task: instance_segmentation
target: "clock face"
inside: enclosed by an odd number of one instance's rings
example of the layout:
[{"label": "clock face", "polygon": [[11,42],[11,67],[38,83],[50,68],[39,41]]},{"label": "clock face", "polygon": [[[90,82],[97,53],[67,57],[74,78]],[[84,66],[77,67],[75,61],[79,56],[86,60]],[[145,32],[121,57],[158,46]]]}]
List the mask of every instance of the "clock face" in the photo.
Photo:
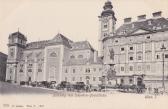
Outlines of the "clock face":
[{"label": "clock face", "polygon": [[11,48],[10,51],[10,57],[13,58],[14,56],[14,48]]},{"label": "clock face", "polygon": [[103,23],[107,23],[108,22],[108,18],[106,17],[104,18],[103,19]]}]

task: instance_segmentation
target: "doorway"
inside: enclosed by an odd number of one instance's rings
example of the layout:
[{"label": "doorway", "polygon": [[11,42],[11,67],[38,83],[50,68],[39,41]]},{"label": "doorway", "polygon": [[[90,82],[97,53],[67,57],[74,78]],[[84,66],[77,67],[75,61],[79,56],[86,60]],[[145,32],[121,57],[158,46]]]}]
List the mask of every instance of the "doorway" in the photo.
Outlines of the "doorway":
[{"label": "doorway", "polygon": [[137,80],[137,85],[140,86],[141,86],[143,82],[142,78],[138,77]]}]

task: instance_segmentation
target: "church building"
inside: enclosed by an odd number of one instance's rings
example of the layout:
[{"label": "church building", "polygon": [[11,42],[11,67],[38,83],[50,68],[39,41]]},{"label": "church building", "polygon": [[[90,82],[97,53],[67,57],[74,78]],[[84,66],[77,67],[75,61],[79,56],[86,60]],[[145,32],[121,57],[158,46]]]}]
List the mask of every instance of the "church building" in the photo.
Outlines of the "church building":
[{"label": "church building", "polygon": [[103,10],[98,18],[99,18],[99,57],[98,52],[94,49],[88,41],[83,41],[75,42],[69,39],[63,35],[59,33],[52,39],[49,40],[27,43],[27,39],[20,31],[16,32],[9,35],[8,53],[6,79],[16,83],[20,83],[20,81],[56,81],[58,84],[62,81],[67,81],[72,83],[79,82],[83,82],[86,84],[101,84],[101,80],[102,76],[106,76],[109,66],[116,72],[116,77],[115,77],[117,84],[136,84],[136,85],[144,83],[148,86],[153,85],[153,84],[159,88],[163,81],[168,82],[168,19],[161,16],[162,12],[161,11],[152,13],[152,18],[146,18],[146,15],[139,15],[136,21],[134,21],[130,18],[125,18],[123,24],[118,28],[116,28],[117,19],[113,10],[113,6],[111,2],[107,1],[103,6]]}]

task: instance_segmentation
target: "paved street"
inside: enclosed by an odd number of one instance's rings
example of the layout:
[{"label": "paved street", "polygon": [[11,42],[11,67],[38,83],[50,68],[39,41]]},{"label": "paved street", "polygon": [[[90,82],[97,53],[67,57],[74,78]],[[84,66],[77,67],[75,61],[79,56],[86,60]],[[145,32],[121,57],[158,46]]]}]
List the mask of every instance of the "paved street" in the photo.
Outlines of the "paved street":
[{"label": "paved street", "polygon": [[[167,109],[167,107],[168,95],[163,96],[163,95],[156,96],[147,94],[141,94],[123,93],[115,91],[102,93],[102,92],[81,93],[71,92],[64,93],[64,91],[58,92],[60,91],[55,91],[47,89],[36,88],[28,87],[22,87],[15,85],[14,85],[7,83],[0,82],[0,93],[3,95],[0,95],[0,101],[2,101],[0,104],[3,107],[4,104],[9,104],[10,108],[13,104],[15,107],[18,106],[17,109],[27,109],[29,106],[29,108],[34,105],[34,106],[38,107],[35,109],[55,109],[55,107],[58,107],[62,109],[96,109],[94,108],[101,109],[151,109],[159,109],[159,108],[163,109]],[[19,108],[19,106],[22,106],[22,108]],[[26,93],[27,94],[22,94],[22,93]],[[14,109],[16,108],[12,108],[10,109]],[[44,94],[41,93],[46,93]]]},{"label": "paved street", "polygon": [[14,85],[9,83],[1,82],[0,83],[0,94],[24,94],[22,93],[30,94],[34,94],[32,93],[37,94],[43,94],[41,93],[45,94],[45,93],[49,94],[55,92],[53,90],[40,88],[28,87],[22,87],[18,85]]}]

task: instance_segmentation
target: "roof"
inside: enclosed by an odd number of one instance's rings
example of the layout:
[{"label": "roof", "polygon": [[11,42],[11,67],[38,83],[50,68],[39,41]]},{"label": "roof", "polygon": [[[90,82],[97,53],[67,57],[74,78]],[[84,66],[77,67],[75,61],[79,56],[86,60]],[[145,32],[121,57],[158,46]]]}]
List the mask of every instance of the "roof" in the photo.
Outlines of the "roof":
[{"label": "roof", "polygon": [[97,57],[97,61],[95,63],[93,59],[94,58],[86,59],[71,59],[66,63],[64,63],[64,66],[68,66],[81,65],[85,65],[90,64],[94,65],[99,64],[103,64],[103,60],[99,57]]},{"label": "roof", "polygon": [[26,45],[26,49],[38,49],[45,48],[45,46],[61,44],[65,45],[69,47],[71,47],[71,45],[69,45],[73,42],[71,40],[62,35],[63,34],[58,33],[54,38],[50,40],[40,41],[33,42],[29,43]]},{"label": "roof", "polygon": [[93,51],[94,51],[94,49],[88,41],[84,41],[74,42],[63,35],[59,33],[54,37],[54,38],[50,40],[40,41],[33,42],[29,43],[26,45],[26,49],[40,49],[45,48],[45,46],[55,45],[59,45],[62,44],[68,47],[72,50],[82,50],[89,49]]},{"label": "roof", "polygon": [[53,39],[48,42],[48,45],[57,44],[62,44],[66,46],[71,47],[71,43],[73,43],[73,41],[72,41],[63,35],[59,33],[53,38]]},{"label": "roof", "polygon": [[166,30],[164,29],[168,30],[168,20],[165,18],[161,17],[159,18],[151,19],[147,19],[134,22],[126,23],[120,26],[116,31],[115,35],[121,36],[122,35],[126,36],[129,35],[130,35],[136,31],[140,29],[151,32],[155,32],[163,30]]},{"label": "roof", "polygon": [[44,47],[48,44],[49,40],[44,40],[46,41],[40,41],[28,43],[26,46],[26,49],[35,49],[46,48]]},{"label": "roof", "polygon": [[104,10],[102,11],[101,16],[111,16],[112,15],[115,20],[117,20],[115,16],[115,14],[113,10],[112,9],[113,7],[111,2],[110,1],[106,1],[103,7]]},{"label": "roof", "polygon": [[71,50],[79,50],[90,49],[94,51],[93,47],[91,45],[88,41],[81,41],[72,43],[71,44],[72,47]]},{"label": "roof", "polygon": [[8,55],[1,52],[0,51],[0,56],[3,57],[7,58]]},{"label": "roof", "polygon": [[27,41],[27,39],[21,32],[17,31],[18,32],[15,32],[9,35],[9,38],[14,37],[18,37],[22,39]]}]

